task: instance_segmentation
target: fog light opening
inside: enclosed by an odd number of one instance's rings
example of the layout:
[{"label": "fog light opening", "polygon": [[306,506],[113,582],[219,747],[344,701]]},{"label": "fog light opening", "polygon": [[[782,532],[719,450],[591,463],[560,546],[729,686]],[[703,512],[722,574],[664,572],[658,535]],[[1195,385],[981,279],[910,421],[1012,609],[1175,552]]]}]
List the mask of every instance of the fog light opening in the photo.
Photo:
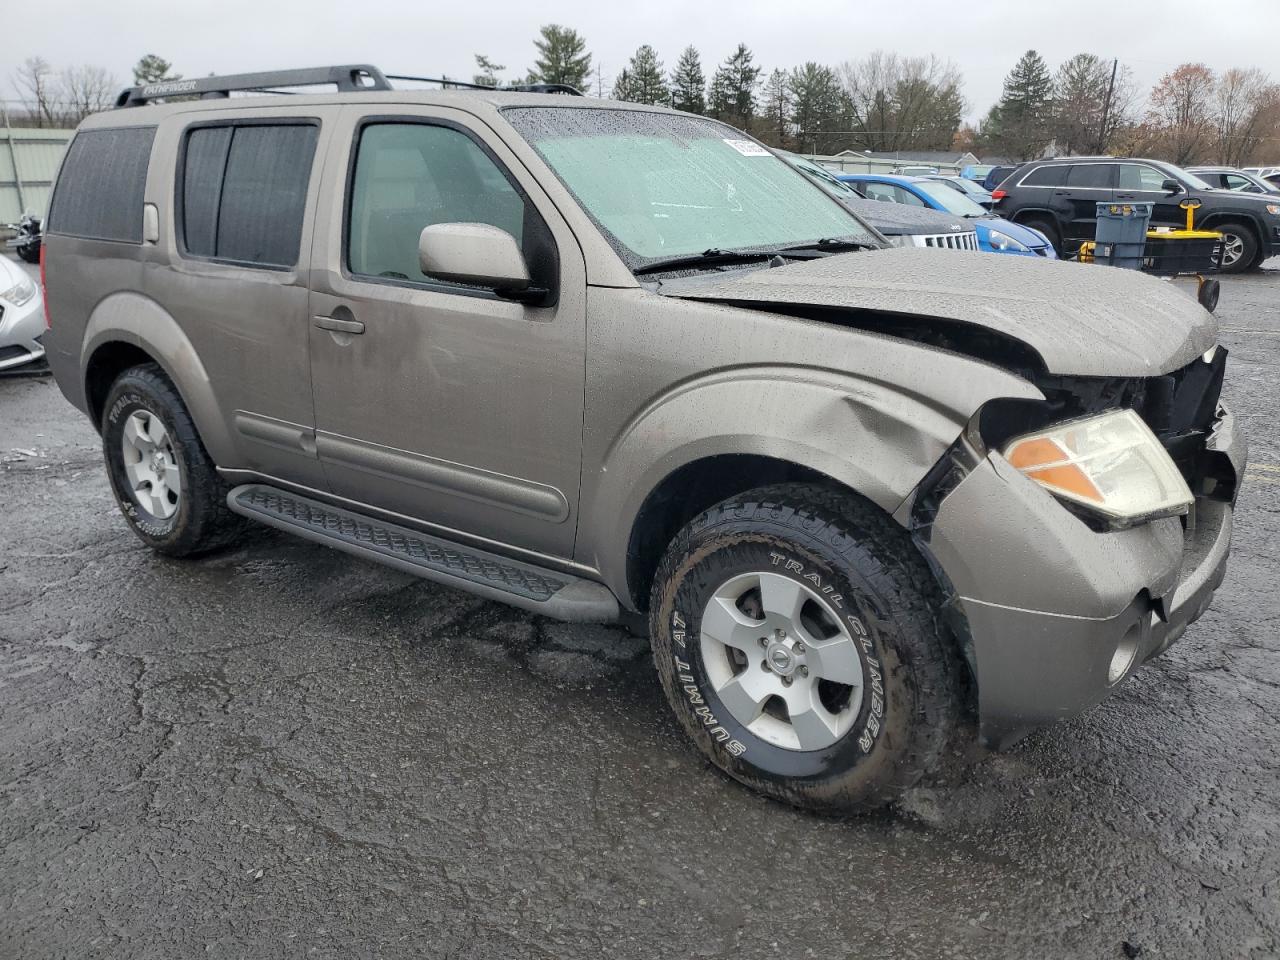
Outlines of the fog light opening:
[{"label": "fog light opening", "polygon": [[1121,680],[1129,671],[1136,660],[1142,637],[1141,622],[1130,627],[1117,646],[1109,665],[1107,679],[1108,685],[1113,685]]}]

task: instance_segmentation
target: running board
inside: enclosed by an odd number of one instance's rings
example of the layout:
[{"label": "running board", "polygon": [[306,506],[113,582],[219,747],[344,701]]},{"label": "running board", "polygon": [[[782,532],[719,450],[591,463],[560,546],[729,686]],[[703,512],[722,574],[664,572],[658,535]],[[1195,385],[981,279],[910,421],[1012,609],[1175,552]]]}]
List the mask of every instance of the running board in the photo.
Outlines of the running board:
[{"label": "running board", "polygon": [[560,620],[612,623],[619,618],[619,606],[612,592],[601,584],[469,547],[262,484],[237,485],[226,497],[231,511],[273,527],[424,578]]}]

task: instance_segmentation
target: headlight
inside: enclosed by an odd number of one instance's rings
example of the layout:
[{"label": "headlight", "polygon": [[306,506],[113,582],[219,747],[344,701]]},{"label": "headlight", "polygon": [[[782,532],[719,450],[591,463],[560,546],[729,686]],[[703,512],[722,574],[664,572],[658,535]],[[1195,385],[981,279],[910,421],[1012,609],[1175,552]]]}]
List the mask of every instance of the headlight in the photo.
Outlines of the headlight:
[{"label": "headlight", "polygon": [[992,229],[988,231],[988,237],[990,245],[997,251],[1030,252],[1029,248],[1025,245],[1017,240],[999,231]]},{"label": "headlight", "polygon": [[15,285],[6,290],[0,290],[0,300],[6,300],[16,306],[24,305],[34,297],[37,291],[37,286],[30,278],[22,277]]},{"label": "headlight", "polygon": [[1184,514],[1194,500],[1191,492],[1171,458],[1139,416],[1131,410],[1121,410],[1067,423],[1010,441],[1001,453],[1011,465],[1061,499],[1095,512],[1120,527],[1159,517]]},{"label": "headlight", "polygon": [[1269,213],[1275,216],[1280,216],[1280,205],[1274,204],[1267,204],[1266,209]]}]

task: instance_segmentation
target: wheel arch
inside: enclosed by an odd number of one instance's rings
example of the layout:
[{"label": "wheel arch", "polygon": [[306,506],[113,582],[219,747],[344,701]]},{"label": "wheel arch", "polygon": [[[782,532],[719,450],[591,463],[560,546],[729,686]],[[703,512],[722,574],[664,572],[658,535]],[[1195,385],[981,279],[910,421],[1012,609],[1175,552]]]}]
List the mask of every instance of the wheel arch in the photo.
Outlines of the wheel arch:
[{"label": "wheel arch", "polygon": [[1048,219],[1061,234],[1061,223],[1058,214],[1050,208],[1038,206],[1030,206],[1017,209],[1009,219],[1018,224],[1024,224],[1027,219]]},{"label": "wheel arch", "polygon": [[118,293],[104,299],[93,310],[85,330],[80,362],[87,410],[96,428],[100,429],[104,403],[111,385],[124,370],[139,364],[153,362],[159,365],[174,386],[190,414],[202,441],[216,464],[234,463],[234,441],[226,426],[209,377],[194,347],[175,319],[149,298],[133,293]]},{"label": "wheel arch", "polygon": [[646,611],[652,581],[663,554],[680,529],[696,516],[717,503],[756,487],[782,482],[809,482],[839,486],[838,481],[811,468],[779,458],[756,454],[716,454],[688,462],[670,472],[648,493],[632,523],[627,543],[626,578],[629,599],[635,610]]},{"label": "wheel arch", "polygon": [[[577,559],[595,569],[624,605],[641,610],[647,604],[648,579],[675,530],[708,506],[753,487],[784,480],[810,480],[852,491],[891,515],[947,449],[984,396],[964,397],[963,410],[937,400],[885,382],[831,371],[766,366],[707,374],[655,400],[626,426],[594,469],[588,466],[584,480]],[[994,376],[991,395],[1019,394],[1012,376]]]},{"label": "wheel arch", "polygon": [[1197,221],[1197,226],[1211,229],[1218,225],[1225,223],[1238,222],[1250,228],[1261,250],[1264,234],[1264,230],[1259,219],[1252,214],[1244,212],[1232,212],[1223,211],[1207,214],[1202,221]]}]

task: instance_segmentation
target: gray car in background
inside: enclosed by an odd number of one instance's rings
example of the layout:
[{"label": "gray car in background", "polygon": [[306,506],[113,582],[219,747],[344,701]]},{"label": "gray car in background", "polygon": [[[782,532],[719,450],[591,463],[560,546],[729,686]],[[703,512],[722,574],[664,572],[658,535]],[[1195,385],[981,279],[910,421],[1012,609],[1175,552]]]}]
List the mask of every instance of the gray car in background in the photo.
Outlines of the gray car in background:
[{"label": "gray car in background", "polygon": [[[156,84],[124,92],[120,108],[86,119],[70,145],[54,191],[46,237],[49,360],[61,390],[100,430],[111,484],[129,527],[158,552],[189,557],[230,542],[253,520],[428,578],[561,619],[647,623],[659,676],[680,725],[715,765],[765,794],[807,808],[848,811],[887,803],[936,765],[972,715],[983,743],[1002,747],[1039,725],[1082,712],[1177,639],[1206,608],[1224,575],[1245,444],[1219,397],[1226,361],[1213,318],[1175,288],[1138,273],[1032,259],[889,249],[846,208],[750,136],[713,120],[660,108],[535,92],[395,90],[374,67],[359,66]],[[229,98],[230,92],[325,81],[339,93]]]},{"label": "gray car in background", "polygon": [[781,157],[827,192],[862,221],[884,236],[890,245],[943,249],[979,250],[977,233],[956,217],[922,207],[914,207],[871,200],[818,164],[805,158],[783,151],[777,151]]}]

